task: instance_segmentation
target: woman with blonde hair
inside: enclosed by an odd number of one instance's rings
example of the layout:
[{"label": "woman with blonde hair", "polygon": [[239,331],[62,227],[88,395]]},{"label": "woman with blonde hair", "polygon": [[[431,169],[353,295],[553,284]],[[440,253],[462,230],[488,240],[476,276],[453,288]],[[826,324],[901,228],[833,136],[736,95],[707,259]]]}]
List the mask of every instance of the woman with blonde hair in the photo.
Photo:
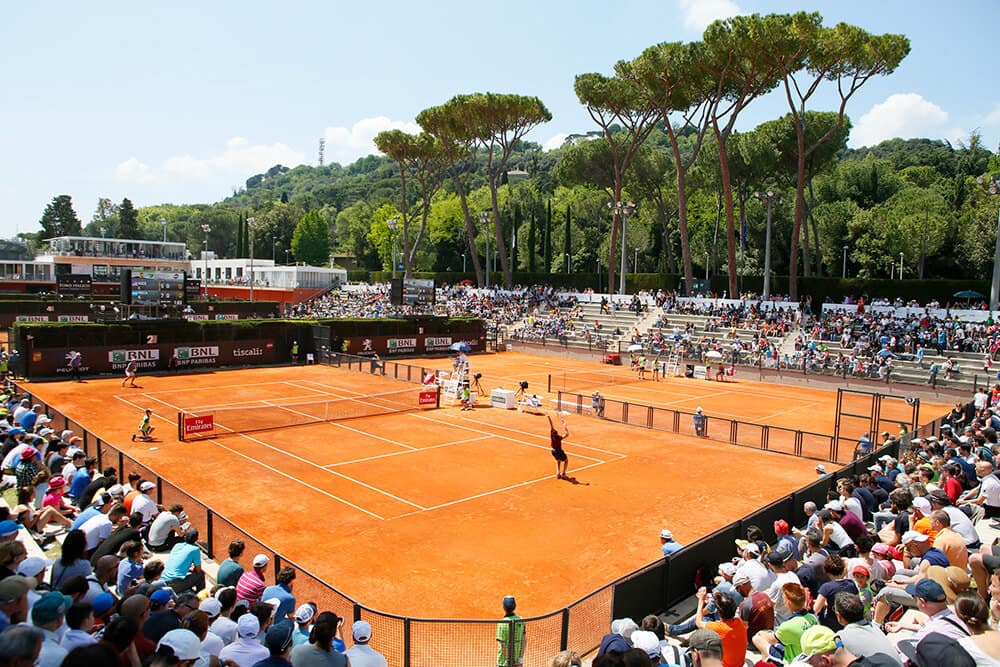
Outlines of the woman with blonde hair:
[{"label": "woman with blonde hair", "polygon": [[582,663],[581,655],[573,651],[567,650],[566,651],[562,651],[554,656],[551,662],[551,667],[581,667]]}]

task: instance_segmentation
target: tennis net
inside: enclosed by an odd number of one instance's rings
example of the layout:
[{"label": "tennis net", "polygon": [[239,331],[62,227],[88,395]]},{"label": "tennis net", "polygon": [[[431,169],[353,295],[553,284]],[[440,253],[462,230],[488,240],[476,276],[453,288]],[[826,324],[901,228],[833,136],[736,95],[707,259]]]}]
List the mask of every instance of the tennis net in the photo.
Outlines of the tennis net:
[{"label": "tennis net", "polygon": [[178,412],[178,436],[180,440],[196,440],[257,431],[286,428],[317,423],[341,421],[439,407],[439,390],[435,387],[410,388],[384,393],[297,403],[269,403],[245,406],[220,407]]},{"label": "tennis net", "polygon": [[[631,384],[642,381],[638,376],[638,372],[623,370],[618,372],[608,371],[586,371],[557,373],[548,375],[548,390],[550,394],[558,391],[577,392],[602,388],[609,385]],[[646,374],[650,380],[653,376],[651,371]]]}]

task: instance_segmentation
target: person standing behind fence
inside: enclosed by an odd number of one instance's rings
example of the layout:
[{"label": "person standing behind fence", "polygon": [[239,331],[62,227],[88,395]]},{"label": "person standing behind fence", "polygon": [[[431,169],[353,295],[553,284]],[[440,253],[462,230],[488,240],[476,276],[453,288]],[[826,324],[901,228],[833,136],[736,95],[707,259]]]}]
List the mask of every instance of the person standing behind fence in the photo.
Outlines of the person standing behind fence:
[{"label": "person standing behind fence", "polygon": [[297,364],[299,355],[299,345],[297,340],[293,340],[290,351],[291,360],[293,364]]},{"label": "person standing behind fence", "polygon": [[368,646],[372,633],[371,625],[365,621],[355,621],[352,626],[353,646],[345,652],[351,667],[387,667],[387,662],[384,656]]},{"label": "person standing behind fence", "polygon": [[693,422],[695,433],[698,437],[706,437],[706,418],[703,413],[703,409],[700,407],[696,407],[696,412],[693,416]]},{"label": "person standing behind fence", "polygon": [[592,410],[595,416],[599,418],[603,418],[604,408],[604,400],[598,391],[594,391],[592,395]]},{"label": "person standing behind fence", "polygon": [[515,613],[516,603],[514,596],[505,596],[502,602],[504,613],[504,619],[497,624],[496,637],[498,644],[497,667],[517,667],[523,664],[523,656],[525,644],[525,626],[520,616]]}]

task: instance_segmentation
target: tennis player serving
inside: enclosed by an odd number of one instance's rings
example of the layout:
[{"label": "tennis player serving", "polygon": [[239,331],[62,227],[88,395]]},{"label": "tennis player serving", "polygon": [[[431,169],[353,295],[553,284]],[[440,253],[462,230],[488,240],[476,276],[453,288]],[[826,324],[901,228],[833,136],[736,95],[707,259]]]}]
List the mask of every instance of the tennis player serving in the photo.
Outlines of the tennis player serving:
[{"label": "tennis player serving", "polygon": [[557,471],[557,479],[568,479],[567,474],[568,458],[563,448],[563,441],[569,434],[568,426],[561,412],[559,418],[564,431],[560,434],[553,423],[551,415],[547,415],[550,426],[550,438],[551,454],[556,461]]}]

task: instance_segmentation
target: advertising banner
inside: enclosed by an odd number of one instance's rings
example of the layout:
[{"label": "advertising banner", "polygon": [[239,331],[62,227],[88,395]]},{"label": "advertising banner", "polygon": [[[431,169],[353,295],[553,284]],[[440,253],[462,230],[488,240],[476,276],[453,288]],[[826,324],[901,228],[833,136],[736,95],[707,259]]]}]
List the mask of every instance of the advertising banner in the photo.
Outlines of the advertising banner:
[{"label": "advertising banner", "polygon": [[411,354],[440,353],[449,351],[452,344],[462,342],[467,343],[473,352],[485,351],[485,338],[470,333],[447,335],[376,336],[361,336],[345,339],[346,349],[341,350],[356,355],[366,355],[375,352],[385,356]]},{"label": "advertising banner", "polygon": [[89,274],[84,275],[80,274],[57,275],[56,280],[57,293],[61,295],[76,296],[90,296],[92,293],[92,280]]},{"label": "advertising banner", "polygon": [[186,437],[214,431],[214,415],[197,416],[185,414],[183,420],[183,436]]},{"label": "advertising banner", "polygon": [[[273,340],[249,340],[245,341],[226,341],[207,345],[155,344],[125,347],[94,346],[73,348],[81,353],[83,365],[81,370],[84,374],[123,373],[128,362],[135,361],[140,372],[200,367],[248,366],[275,363],[280,360]],[[57,377],[70,375],[68,349],[41,348],[33,350],[28,365],[29,377]]]},{"label": "advertising banner", "polygon": [[420,406],[431,405],[437,405],[437,396],[438,394],[437,389],[430,389],[428,390],[421,390],[419,393],[418,403]]}]

